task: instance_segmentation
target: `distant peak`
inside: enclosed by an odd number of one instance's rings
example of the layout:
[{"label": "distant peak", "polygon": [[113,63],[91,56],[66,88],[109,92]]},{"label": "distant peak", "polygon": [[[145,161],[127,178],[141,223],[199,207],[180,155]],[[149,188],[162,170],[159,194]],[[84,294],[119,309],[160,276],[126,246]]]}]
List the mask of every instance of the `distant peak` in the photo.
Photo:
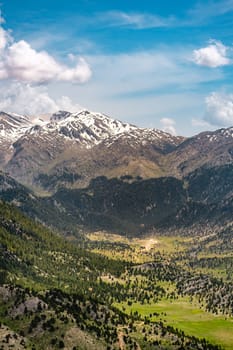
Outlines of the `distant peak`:
[{"label": "distant peak", "polygon": [[52,114],[51,119],[50,117],[50,121],[59,121],[67,118],[73,113],[71,113],[67,111],[64,111],[60,110]]},{"label": "distant peak", "polygon": [[6,116],[10,114],[3,111],[0,111],[0,115],[6,115]]},{"label": "distant peak", "polygon": [[84,115],[84,116],[92,114],[97,114],[89,111],[90,110],[84,109],[82,110],[81,110],[75,115]]},{"label": "distant peak", "polygon": [[1,119],[8,120],[8,121],[12,121],[13,123],[24,124],[30,124],[30,119],[29,117],[25,115],[21,115],[14,113],[10,112],[0,111],[0,115]]}]

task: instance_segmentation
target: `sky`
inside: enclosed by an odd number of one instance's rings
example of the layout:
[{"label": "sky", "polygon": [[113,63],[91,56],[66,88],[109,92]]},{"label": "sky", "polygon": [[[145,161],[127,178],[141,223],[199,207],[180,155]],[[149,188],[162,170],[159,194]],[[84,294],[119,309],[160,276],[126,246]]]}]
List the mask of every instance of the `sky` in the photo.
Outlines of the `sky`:
[{"label": "sky", "polygon": [[233,0],[188,0],[165,0],[161,1],[151,0],[120,0],[116,1],[110,0],[36,0],[2,0],[0,7],[1,11],[0,42],[0,110],[33,116],[52,113],[58,110],[78,111],[82,108],[103,113],[115,118],[143,127],[150,127],[162,129],[173,134],[190,136],[206,130],[212,130],[233,125]]}]

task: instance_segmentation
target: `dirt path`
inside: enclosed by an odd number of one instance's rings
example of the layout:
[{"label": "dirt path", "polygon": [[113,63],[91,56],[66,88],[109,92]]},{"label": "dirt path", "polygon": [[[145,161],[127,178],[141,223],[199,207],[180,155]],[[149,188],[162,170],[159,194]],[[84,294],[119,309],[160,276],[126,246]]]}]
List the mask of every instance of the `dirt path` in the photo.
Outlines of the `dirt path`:
[{"label": "dirt path", "polygon": [[122,331],[118,331],[118,337],[119,349],[122,350],[126,350],[126,346],[124,340],[124,333]]},{"label": "dirt path", "polygon": [[145,249],[148,251],[150,251],[154,246],[158,244],[158,241],[155,239],[151,238],[146,241],[145,242]]},{"label": "dirt path", "polygon": [[[118,332],[118,339],[119,349],[122,350],[126,350],[126,345],[124,341],[124,335],[125,335],[123,331],[119,329]],[[136,346],[135,350],[141,350],[141,349],[140,345],[136,342]]]}]

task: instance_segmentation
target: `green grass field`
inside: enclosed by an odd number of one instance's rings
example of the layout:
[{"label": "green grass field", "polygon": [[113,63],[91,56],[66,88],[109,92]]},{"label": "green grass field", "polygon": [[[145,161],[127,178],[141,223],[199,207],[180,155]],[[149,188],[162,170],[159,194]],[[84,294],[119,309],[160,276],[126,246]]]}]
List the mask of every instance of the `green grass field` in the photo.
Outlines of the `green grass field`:
[{"label": "green grass field", "polygon": [[152,316],[151,320],[156,321],[161,319],[169,325],[182,330],[187,334],[195,336],[199,338],[205,338],[213,343],[222,345],[227,350],[233,350],[233,318],[226,318],[221,315],[214,315],[199,308],[197,302],[190,302],[188,297],[181,297],[177,300],[172,301],[164,299],[155,304],[146,304],[142,305],[138,303],[131,304],[133,305],[128,307],[127,303],[115,305],[120,309],[124,309],[128,313],[137,311],[141,316],[149,316],[155,312],[161,314],[158,316]]},{"label": "green grass field", "polygon": [[[128,313],[136,311],[142,316],[148,316],[153,321],[162,320],[165,324],[170,325],[183,331],[188,335],[206,339],[212,343],[221,345],[225,350],[233,350],[233,318],[227,317],[221,314],[217,315],[210,312],[205,311],[203,306],[201,306],[195,298],[192,301],[189,296],[180,297],[179,295],[178,299],[172,300],[164,298],[155,304],[147,304],[133,303],[130,307],[127,302],[115,304],[115,306]],[[134,250],[130,251],[127,250],[114,252],[109,250],[97,251],[112,258],[123,259],[136,263],[141,263],[153,260],[158,251],[165,257],[169,259],[179,253],[183,253],[194,244],[192,237],[170,237],[156,235],[153,237],[136,238],[131,240],[117,235],[109,235],[105,233],[103,239],[118,243],[126,243]],[[192,271],[198,273],[200,272],[220,278],[226,279],[226,270],[220,266],[213,268],[202,268],[198,267]],[[165,289],[167,293],[175,292],[175,284],[168,282],[157,281],[156,283]],[[208,257],[219,258],[232,255],[224,253],[220,254],[208,253],[203,254],[201,250],[197,256],[200,257]],[[189,260],[182,259],[176,263],[185,268],[187,268]],[[108,283],[114,283],[115,279],[110,280],[107,277],[103,280]],[[120,279],[117,281],[124,284],[126,280]],[[93,234],[91,239],[97,239]],[[159,316],[152,315],[159,312]],[[131,282],[134,277],[130,277]],[[140,280],[140,275],[136,278]],[[190,272],[193,269],[189,268]]]}]

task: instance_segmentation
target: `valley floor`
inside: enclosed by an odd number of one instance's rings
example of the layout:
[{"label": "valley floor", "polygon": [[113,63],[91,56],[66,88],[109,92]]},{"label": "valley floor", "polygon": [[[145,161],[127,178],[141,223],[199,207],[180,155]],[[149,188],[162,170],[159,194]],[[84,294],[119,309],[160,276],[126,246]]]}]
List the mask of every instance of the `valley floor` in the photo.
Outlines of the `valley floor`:
[{"label": "valley floor", "polygon": [[[230,251],[213,252],[211,241],[216,241],[216,234],[208,235],[194,239],[190,237],[164,236],[157,235],[141,238],[130,239],[117,235],[100,232],[88,235],[91,241],[99,242],[99,246],[92,250],[114,259],[123,259],[138,264],[133,272],[116,279],[112,276],[102,276],[104,282],[115,284],[121,284],[130,290],[124,301],[117,302],[113,305],[130,315],[135,314],[147,319],[151,322],[157,322],[161,321],[165,324],[180,330],[186,334],[200,338],[204,338],[213,344],[218,344],[223,348],[229,350],[233,349],[233,304],[231,295],[228,309],[222,306],[218,290],[210,282],[206,283],[205,290],[200,291],[196,285],[192,286],[192,290],[177,291],[177,271],[169,277],[165,274],[152,271],[158,267],[151,262],[160,260],[163,264],[172,265],[176,269],[185,274],[190,274],[189,279],[201,276],[203,281],[212,279],[217,283],[218,279],[224,284],[231,285],[232,277],[231,267],[233,260],[233,255]],[[163,289],[162,293],[154,299],[153,287]],[[212,307],[208,302],[208,294],[212,294]],[[107,247],[111,241],[112,249]],[[227,298],[223,293],[222,298]],[[216,300],[213,296],[216,292]],[[119,248],[122,243],[123,247]]]}]

